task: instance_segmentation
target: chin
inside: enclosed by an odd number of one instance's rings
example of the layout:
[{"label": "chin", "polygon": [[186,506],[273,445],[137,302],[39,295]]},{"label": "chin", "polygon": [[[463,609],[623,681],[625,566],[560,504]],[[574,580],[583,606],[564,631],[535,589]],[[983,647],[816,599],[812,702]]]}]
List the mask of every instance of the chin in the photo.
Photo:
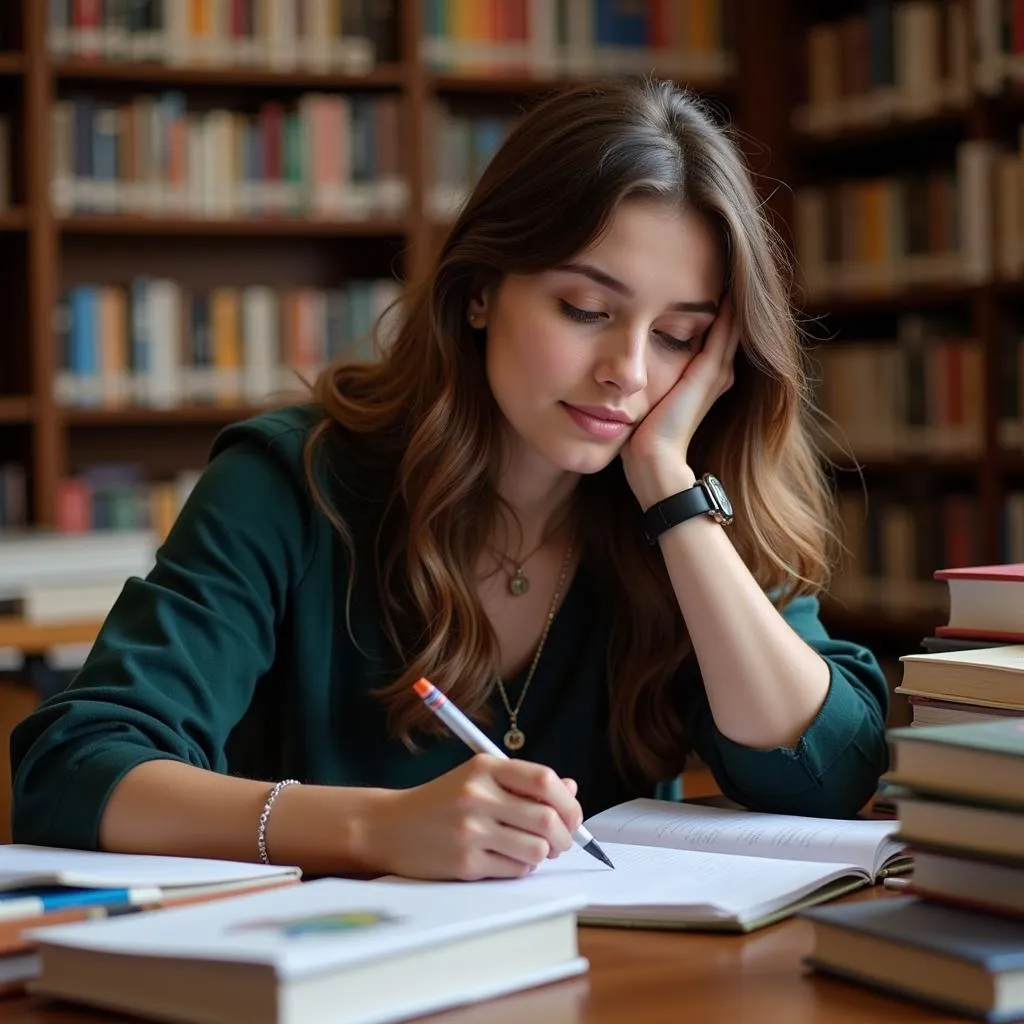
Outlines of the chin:
[{"label": "chin", "polygon": [[544,453],[550,461],[563,471],[583,475],[590,475],[600,472],[608,467],[620,453],[622,445],[603,445],[568,444],[552,447]]}]

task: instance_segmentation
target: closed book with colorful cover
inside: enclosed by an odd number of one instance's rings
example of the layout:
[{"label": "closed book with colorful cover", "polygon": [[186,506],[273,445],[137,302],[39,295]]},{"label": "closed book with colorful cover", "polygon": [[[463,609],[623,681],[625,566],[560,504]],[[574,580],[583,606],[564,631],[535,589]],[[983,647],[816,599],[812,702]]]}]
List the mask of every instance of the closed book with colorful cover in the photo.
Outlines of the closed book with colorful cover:
[{"label": "closed book with colorful cover", "polygon": [[1017,1021],[1024,1015],[1024,922],[929,903],[909,896],[811,909],[803,914],[814,928],[814,948],[807,962],[817,970],[992,1022]]},{"label": "closed book with colorful cover", "polygon": [[35,931],[42,971],[33,989],[49,996],[166,1021],[250,1024],[377,1024],[418,1016],[582,973],[589,965],[578,953],[576,911],[583,902],[577,894],[531,895],[510,884],[483,889],[470,884],[402,886],[381,882],[324,879],[218,902]]}]

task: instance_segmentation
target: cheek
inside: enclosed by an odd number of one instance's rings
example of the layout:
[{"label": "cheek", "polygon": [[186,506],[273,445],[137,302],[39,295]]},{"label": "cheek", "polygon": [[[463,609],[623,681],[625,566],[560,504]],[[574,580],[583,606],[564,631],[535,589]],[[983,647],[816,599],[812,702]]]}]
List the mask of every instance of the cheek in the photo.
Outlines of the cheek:
[{"label": "cheek", "polygon": [[496,320],[488,337],[488,363],[491,370],[506,379],[512,378],[525,381],[533,391],[545,383],[573,372],[579,353],[579,344],[574,346],[564,327],[552,318],[524,307],[520,315]]},{"label": "cheek", "polygon": [[654,357],[648,371],[648,393],[650,397],[650,403],[652,407],[662,400],[681,378],[693,357],[690,353],[674,354],[667,357]]}]

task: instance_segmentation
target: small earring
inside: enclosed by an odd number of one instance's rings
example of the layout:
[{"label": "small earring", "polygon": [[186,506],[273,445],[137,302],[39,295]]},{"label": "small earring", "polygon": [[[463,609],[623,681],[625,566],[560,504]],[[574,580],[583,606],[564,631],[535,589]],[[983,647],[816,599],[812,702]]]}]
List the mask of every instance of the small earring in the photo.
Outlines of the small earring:
[{"label": "small earring", "polygon": [[478,330],[482,325],[480,315],[475,313],[470,313],[468,317],[468,321],[471,327]]}]

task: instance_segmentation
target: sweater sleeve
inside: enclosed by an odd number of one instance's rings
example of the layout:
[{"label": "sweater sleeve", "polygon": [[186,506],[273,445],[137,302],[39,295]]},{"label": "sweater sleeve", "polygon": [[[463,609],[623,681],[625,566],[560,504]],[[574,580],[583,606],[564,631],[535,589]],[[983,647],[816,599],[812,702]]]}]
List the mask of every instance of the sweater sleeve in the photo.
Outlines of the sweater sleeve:
[{"label": "sweater sleeve", "polygon": [[755,810],[827,817],[847,817],[856,814],[874,794],[879,777],[887,768],[885,725],[888,703],[888,684],[874,656],[862,646],[831,638],[820,621],[818,598],[806,596],[793,599],[781,612],[795,631],[824,658],[830,669],[830,685],[822,707],[795,747],[762,750],[745,747],[724,736],[716,726],[695,658],[688,659],[681,672],[682,713],[688,742],[707,764],[726,797]]},{"label": "sweater sleeve", "polygon": [[106,620],[86,662],[70,687],[42,704],[13,731],[11,745],[13,788],[12,830],[15,842],[95,849],[106,800],[123,776],[138,764],[155,759],[172,759],[220,772],[226,769],[225,742],[250,704],[257,681],[274,662],[276,630],[285,614],[289,593],[305,570],[310,506],[294,473],[273,454],[271,444],[243,438],[217,452],[191,493],[146,579],[130,578]]}]

